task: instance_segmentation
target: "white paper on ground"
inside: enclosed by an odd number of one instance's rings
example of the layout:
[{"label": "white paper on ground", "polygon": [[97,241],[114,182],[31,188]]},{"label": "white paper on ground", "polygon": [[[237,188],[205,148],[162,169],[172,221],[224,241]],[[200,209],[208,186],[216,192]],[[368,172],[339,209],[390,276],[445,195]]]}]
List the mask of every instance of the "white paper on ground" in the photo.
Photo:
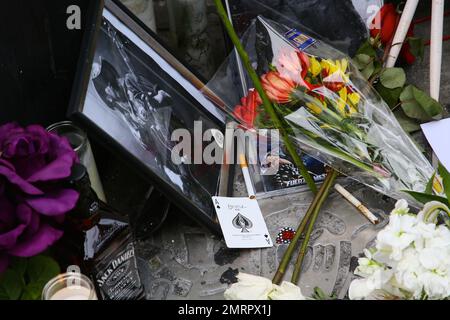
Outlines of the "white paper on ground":
[{"label": "white paper on ground", "polygon": [[246,197],[212,197],[213,202],[225,240],[227,247],[232,248],[259,248],[272,247],[273,244],[259,206],[257,200]]},{"label": "white paper on ground", "polygon": [[439,160],[446,169],[450,171],[450,118],[441,120],[429,122],[421,125],[421,127],[425,135],[425,136]]}]

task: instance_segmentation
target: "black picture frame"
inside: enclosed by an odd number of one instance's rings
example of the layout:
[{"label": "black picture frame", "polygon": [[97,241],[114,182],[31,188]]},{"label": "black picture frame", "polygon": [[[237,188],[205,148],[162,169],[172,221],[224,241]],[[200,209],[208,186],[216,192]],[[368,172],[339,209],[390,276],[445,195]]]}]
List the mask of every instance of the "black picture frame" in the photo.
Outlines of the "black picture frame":
[{"label": "black picture frame", "polygon": [[[82,47],[69,106],[68,117],[87,130],[90,138],[94,139],[132,165],[151,183],[162,192],[179,208],[195,220],[201,223],[214,232],[220,234],[220,229],[210,197],[216,193],[221,164],[208,166],[204,165],[182,165],[176,168],[166,162],[168,151],[164,149],[159,155],[158,146],[165,143],[160,136],[171,137],[160,133],[165,130],[156,129],[148,130],[148,123],[139,128],[136,123],[143,119],[151,118],[166,123],[168,133],[174,119],[178,120],[175,110],[190,119],[200,119],[206,122],[208,128],[214,128],[223,132],[225,127],[225,115],[216,106],[222,103],[211,92],[205,91],[204,81],[184,64],[162,44],[158,37],[124,6],[117,0],[95,0],[91,2],[85,27]],[[120,109],[125,105],[130,105],[130,98],[142,97],[140,102],[151,98],[157,107],[145,112],[145,116],[136,116],[139,121],[131,119],[131,109]],[[166,121],[162,109],[166,108],[165,96],[157,98],[161,91],[168,93],[169,98],[170,120]],[[108,121],[120,123],[122,128],[129,124],[129,132],[120,132],[116,125],[112,126]],[[124,143],[124,136],[131,135],[137,140],[128,145]],[[180,170],[179,178],[181,186],[168,170]],[[207,171],[200,174],[205,181],[197,180],[199,169]],[[152,57],[141,48],[151,47]],[[124,61],[117,60],[113,55],[117,51]],[[131,75],[122,71],[123,67],[130,68]],[[136,149],[136,141],[140,143],[143,150]],[[153,156],[152,161],[145,156],[147,152]],[[157,91],[156,87],[162,84],[164,90]],[[108,47],[110,40],[112,44],[120,44],[116,47]],[[147,84],[148,75],[155,77]],[[180,82],[189,83],[188,87],[183,87]],[[162,83],[153,82],[157,77]],[[150,110],[158,110],[157,116]],[[139,91],[129,93],[136,87]],[[156,60],[165,62],[158,65]],[[191,107],[182,109],[181,105]],[[181,124],[186,119],[180,118]],[[176,104],[181,100],[184,104]],[[131,31],[125,35],[125,30]]]}]

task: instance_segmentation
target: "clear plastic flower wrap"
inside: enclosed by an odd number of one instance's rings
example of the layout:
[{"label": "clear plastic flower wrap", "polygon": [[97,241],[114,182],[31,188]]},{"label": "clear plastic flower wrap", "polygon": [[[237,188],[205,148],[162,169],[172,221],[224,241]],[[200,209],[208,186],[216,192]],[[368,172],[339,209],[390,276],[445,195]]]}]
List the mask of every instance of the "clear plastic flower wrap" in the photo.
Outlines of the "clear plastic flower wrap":
[{"label": "clear plastic flower wrap", "polygon": [[[360,73],[350,58],[329,45],[314,38],[303,27],[294,29],[259,16],[242,39],[251,61],[259,76],[265,91],[293,141],[302,151],[334,168],[338,171],[380,192],[396,198],[406,197],[402,190],[424,191],[435,170],[408,135],[401,127],[391,110]],[[273,127],[271,119],[267,113],[257,92],[252,88],[239,104],[232,100],[236,91],[236,56],[232,54],[209,85],[209,89],[217,93],[230,107],[228,111],[246,127],[259,129]],[[244,75],[243,86],[253,87]]]}]

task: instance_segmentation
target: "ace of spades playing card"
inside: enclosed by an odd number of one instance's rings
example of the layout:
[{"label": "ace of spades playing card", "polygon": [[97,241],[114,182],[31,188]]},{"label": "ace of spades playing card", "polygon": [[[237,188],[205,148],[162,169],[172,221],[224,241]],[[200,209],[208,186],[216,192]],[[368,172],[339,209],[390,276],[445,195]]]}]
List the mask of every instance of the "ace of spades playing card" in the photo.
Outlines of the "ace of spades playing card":
[{"label": "ace of spades playing card", "polygon": [[260,209],[257,200],[246,197],[212,197],[213,202],[225,240],[227,247],[232,248],[259,248],[272,247],[273,243],[268,232],[267,227]]}]

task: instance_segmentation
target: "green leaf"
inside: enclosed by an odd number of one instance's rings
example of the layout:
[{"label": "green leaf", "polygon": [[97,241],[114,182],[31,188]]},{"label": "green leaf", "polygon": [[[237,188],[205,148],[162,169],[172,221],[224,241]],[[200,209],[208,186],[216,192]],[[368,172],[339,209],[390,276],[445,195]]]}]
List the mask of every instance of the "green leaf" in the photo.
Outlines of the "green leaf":
[{"label": "green leaf", "polygon": [[402,88],[390,89],[389,89],[385,87],[379,82],[375,85],[375,89],[383,99],[389,106],[390,108],[394,108],[398,103],[400,95],[402,91]]},{"label": "green leaf", "polygon": [[361,72],[364,78],[367,80],[371,77],[375,70],[375,67],[373,62],[370,62]]},{"label": "green leaf", "polygon": [[329,295],[324,292],[320,287],[315,287],[312,296],[313,299],[318,300],[337,300],[337,296],[335,294]]},{"label": "green leaf", "polygon": [[60,269],[58,263],[53,259],[47,256],[42,255],[38,255],[29,259],[27,272],[30,280],[30,282],[40,282],[44,281],[46,282],[52,278],[60,273]]},{"label": "green leaf", "polygon": [[14,269],[21,278],[23,279],[25,276],[26,271],[28,263],[28,259],[27,258],[23,258],[15,257],[13,259],[12,257],[9,267],[10,269]]},{"label": "green leaf", "polygon": [[447,199],[450,199],[450,174],[444,166],[440,163],[439,162],[438,170],[439,174],[441,177],[443,181],[443,185],[444,191],[446,195]]},{"label": "green leaf", "polygon": [[0,300],[17,300],[20,296],[22,292],[23,288],[23,280],[17,272],[13,269],[7,269],[2,275],[0,279]]},{"label": "green leaf", "polygon": [[382,69],[383,68],[383,64],[379,61],[378,60],[374,61],[374,74],[378,74]]},{"label": "green leaf", "polygon": [[415,199],[421,203],[425,204],[426,203],[432,201],[437,201],[443,203],[448,206],[450,205],[448,199],[446,198],[435,195],[432,195],[420,192],[405,190],[402,191],[405,192],[412,196]]},{"label": "green leaf", "polygon": [[357,52],[357,54],[364,54],[369,56],[376,59],[377,55],[376,51],[373,47],[369,40],[367,40],[361,45]]},{"label": "green leaf", "polygon": [[42,296],[43,286],[39,283],[29,283],[24,289],[22,296],[19,298],[22,300],[40,300]]},{"label": "green leaf", "polygon": [[389,89],[393,89],[403,87],[406,81],[406,75],[403,69],[401,68],[397,68],[393,67],[395,68],[388,68],[383,71],[380,77],[380,80],[383,86]]},{"label": "green leaf", "polygon": [[364,54],[357,54],[353,59],[353,61],[356,66],[359,70],[363,70],[369,63],[373,61],[373,58],[368,55]]},{"label": "green leaf", "polygon": [[413,87],[413,95],[415,99],[420,105],[422,107],[429,117],[434,118],[441,115],[443,111],[443,108],[440,103],[421,90],[415,87]]},{"label": "green leaf", "polygon": [[410,133],[411,133],[421,130],[420,126],[417,122],[417,121],[405,115],[404,111],[400,108],[396,110],[395,109],[394,113],[399,123],[405,132]]},{"label": "green leaf", "polygon": [[427,194],[431,194],[429,195],[433,194],[433,185],[436,174],[437,173],[433,173],[432,177],[431,177],[426,186],[425,193]]},{"label": "green leaf", "polygon": [[422,39],[418,37],[408,37],[407,40],[410,46],[410,52],[416,57],[418,57],[423,60],[424,54],[424,43]]},{"label": "green leaf", "polygon": [[427,121],[431,118],[415,98],[414,93],[414,86],[410,85],[405,87],[400,95],[401,106],[405,114],[409,117],[423,121]]},{"label": "green leaf", "polygon": [[60,269],[58,263],[53,259],[47,256],[42,255],[38,255],[29,259],[28,264],[27,273],[29,280],[29,282],[26,287],[26,297],[36,297],[36,295],[40,296],[42,290],[45,285],[50,279],[54,277],[60,273]]}]

